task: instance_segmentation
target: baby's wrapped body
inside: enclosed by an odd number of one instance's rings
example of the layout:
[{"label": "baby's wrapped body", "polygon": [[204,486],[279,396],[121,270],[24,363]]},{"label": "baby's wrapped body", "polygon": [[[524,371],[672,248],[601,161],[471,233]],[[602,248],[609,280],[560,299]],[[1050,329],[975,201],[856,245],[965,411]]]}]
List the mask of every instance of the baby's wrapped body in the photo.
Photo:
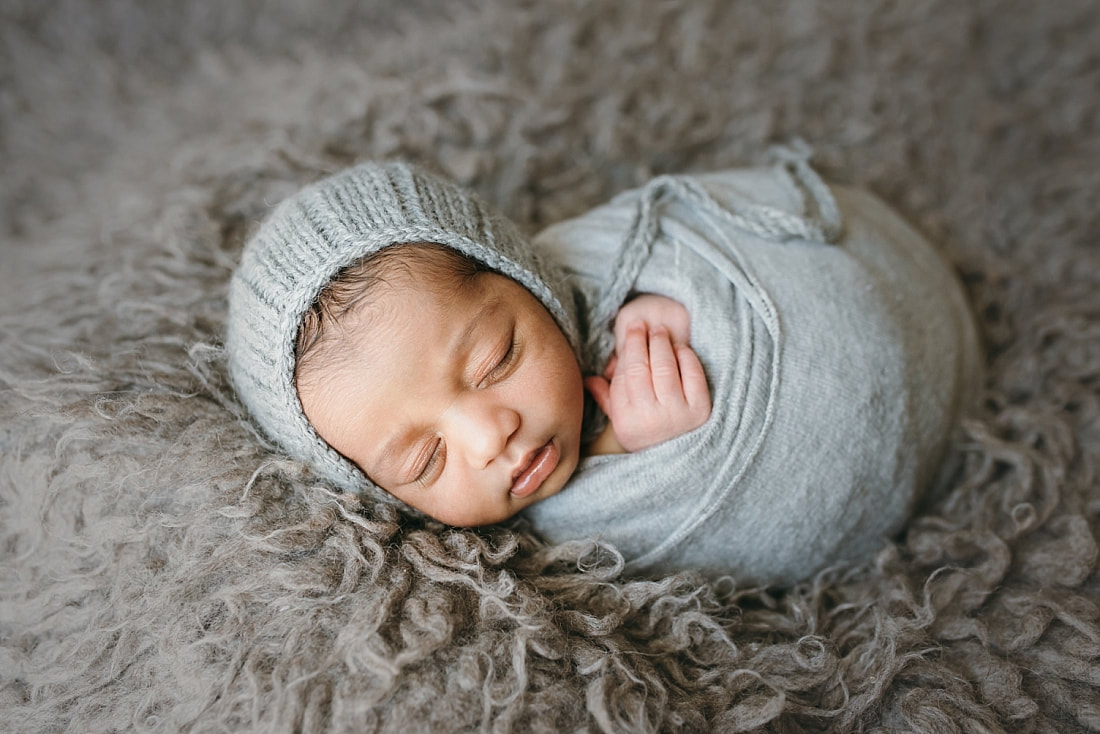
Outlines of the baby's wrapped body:
[{"label": "baby's wrapped body", "polygon": [[[716,575],[730,574],[743,583],[792,583],[835,561],[865,558],[903,525],[920,494],[945,472],[948,439],[980,386],[980,355],[971,317],[957,279],[929,244],[877,198],[867,192],[836,186],[826,189],[801,160],[787,166],[658,179],[584,215],[548,228],[535,241],[563,263],[586,306],[594,343],[627,291],[657,293],[684,303],[691,316],[691,343],[706,371],[714,405],[709,420],[697,430],[634,454],[593,456],[583,460],[564,490],[524,511],[550,542],[597,536],[625,554],[630,572],[657,572],[694,568]],[[607,357],[609,341],[604,336],[598,359]],[[612,257],[629,231],[619,262]]]}]

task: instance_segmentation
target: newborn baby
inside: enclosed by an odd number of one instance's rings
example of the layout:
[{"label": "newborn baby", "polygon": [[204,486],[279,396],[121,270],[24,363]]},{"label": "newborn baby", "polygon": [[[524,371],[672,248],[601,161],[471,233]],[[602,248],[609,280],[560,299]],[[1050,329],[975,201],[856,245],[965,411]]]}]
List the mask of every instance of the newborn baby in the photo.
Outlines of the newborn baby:
[{"label": "newborn baby", "polygon": [[660,178],[589,213],[550,228],[529,242],[472,194],[405,163],[359,165],[306,188],[278,206],[247,246],[231,285],[227,344],[232,382],[262,428],[292,455],[344,490],[387,494],[443,522],[464,526],[499,522],[523,510],[549,541],[596,536],[617,546],[636,573],[695,568],[752,583],[791,583],[829,563],[863,556],[900,528],[918,495],[934,480],[965,401],[976,392],[979,362],[971,321],[958,284],[925,241],[867,193],[827,188],[799,155],[790,155],[776,168]]}]

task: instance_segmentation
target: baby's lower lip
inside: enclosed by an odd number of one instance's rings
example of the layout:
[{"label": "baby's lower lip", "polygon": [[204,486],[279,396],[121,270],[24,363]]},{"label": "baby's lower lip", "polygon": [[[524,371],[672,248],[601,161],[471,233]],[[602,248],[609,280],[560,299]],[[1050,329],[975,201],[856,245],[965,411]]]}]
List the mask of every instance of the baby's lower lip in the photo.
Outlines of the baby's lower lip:
[{"label": "baby's lower lip", "polygon": [[510,491],[513,496],[521,498],[528,496],[537,490],[558,465],[560,457],[559,451],[553,441],[550,441],[536,453],[528,467],[516,478]]}]

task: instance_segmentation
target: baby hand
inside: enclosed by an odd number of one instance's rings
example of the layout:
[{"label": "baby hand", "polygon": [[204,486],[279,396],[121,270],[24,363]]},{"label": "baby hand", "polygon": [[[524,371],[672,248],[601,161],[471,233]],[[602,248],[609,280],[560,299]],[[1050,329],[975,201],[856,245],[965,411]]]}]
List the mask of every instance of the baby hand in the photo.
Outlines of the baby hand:
[{"label": "baby hand", "polygon": [[632,298],[621,307],[616,316],[614,326],[616,349],[620,351],[625,341],[627,328],[640,320],[652,331],[659,326],[667,327],[674,345],[686,345],[690,343],[690,314],[683,304],[671,298],[651,293],[642,293]]},{"label": "baby hand", "polygon": [[641,450],[688,432],[702,425],[709,417],[711,406],[710,396],[702,366],[695,352],[685,343],[675,343],[667,326],[660,324],[650,327],[645,321],[635,320],[627,324],[616,323],[617,338],[622,326],[622,337],[604,375],[585,378],[585,385],[599,406],[610,419],[615,437],[625,451],[632,452]]}]

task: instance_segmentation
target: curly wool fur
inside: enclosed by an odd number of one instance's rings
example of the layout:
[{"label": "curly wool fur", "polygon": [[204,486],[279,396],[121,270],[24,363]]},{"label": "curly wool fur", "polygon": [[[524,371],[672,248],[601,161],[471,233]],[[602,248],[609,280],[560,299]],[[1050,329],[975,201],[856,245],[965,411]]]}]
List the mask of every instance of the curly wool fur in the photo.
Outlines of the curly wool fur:
[{"label": "curly wool fur", "polygon": [[[1099,9],[1086,0],[1046,4],[1000,0],[966,3],[537,2],[438,4],[331,3],[322,14],[307,2],[202,4],[113,0],[85,5],[12,2],[0,13],[1,229],[4,233],[0,329],[0,702],[12,731],[876,731],[1038,732],[1100,730],[1100,577],[1097,573],[1100,434],[1100,232]],[[521,523],[478,531],[442,529],[333,492],[262,443],[229,390],[220,343],[227,282],[244,237],[273,203],[306,182],[364,157],[407,156],[468,183],[528,229],[578,213],[657,172],[713,169],[756,162],[767,143],[799,134],[814,143],[826,175],[875,189],[944,246],[963,271],[981,320],[990,363],[984,416],[966,426],[965,463],[951,489],[928,499],[905,534],[862,567],[833,569],[795,590],[743,589],[687,573],[663,579],[624,578],[615,550],[590,543],[547,548]]]}]

